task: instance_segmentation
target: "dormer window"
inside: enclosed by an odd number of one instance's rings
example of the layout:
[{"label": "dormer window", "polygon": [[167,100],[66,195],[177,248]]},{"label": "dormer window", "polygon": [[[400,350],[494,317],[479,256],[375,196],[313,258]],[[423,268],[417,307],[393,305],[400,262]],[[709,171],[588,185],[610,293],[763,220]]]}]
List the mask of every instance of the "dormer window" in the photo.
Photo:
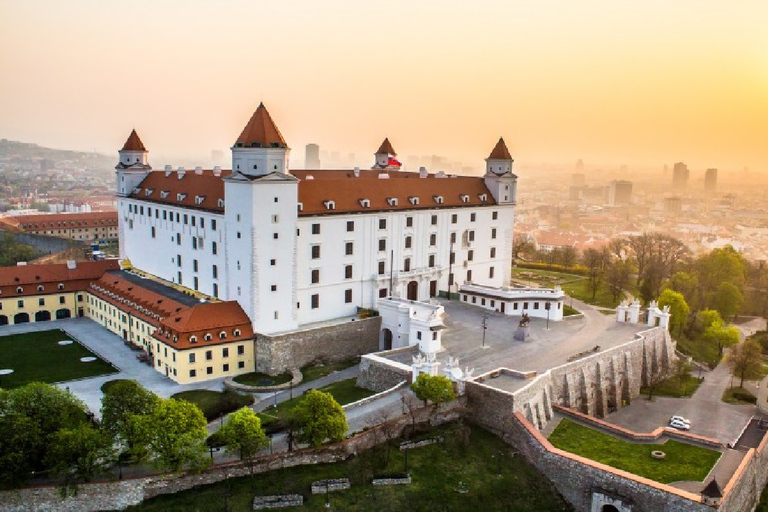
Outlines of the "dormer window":
[{"label": "dormer window", "polygon": [[438,204],[442,204],[444,203],[444,199],[443,196],[437,195],[438,196],[433,196],[434,201]]},{"label": "dormer window", "polygon": [[300,202],[297,204],[297,208],[299,212],[303,211],[303,204],[304,203]]},{"label": "dormer window", "polygon": [[221,331],[219,334],[219,338],[222,339],[226,339],[226,335],[227,336],[225,331]]},{"label": "dormer window", "polygon": [[134,194],[140,194],[140,193],[142,189],[137,187],[138,188],[134,188],[133,191]]},{"label": "dormer window", "polygon": [[177,202],[181,202],[184,201],[187,196],[187,194],[181,193],[177,193]]},{"label": "dormer window", "polygon": [[394,197],[389,197],[388,199],[387,197],[387,202],[389,205],[390,206],[397,206],[398,204],[398,199]]},{"label": "dormer window", "polygon": [[19,293],[23,293],[23,288],[21,287],[17,287],[16,292]]},{"label": "dormer window", "polygon": [[175,344],[178,340],[178,338],[175,334],[172,339],[172,340]]},{"label": "dormer window", "polygon": [[169,191],[162,190],[160,194],[161,199],[164,199],[168,197],[170,193]]},{"label": "dormer window", "polygon": [[359,201],[362,208],[370,208],[370,199],[360,199]]},{"label": "dormer window", "polygon": [[485,202],[487,201],[487,194],[483,193],[478,195],[480,201]]},{"label": "dormer window", "polygon": [[145,192],[145,196],[150,196],[155,191],[152,189],[146,189]]},{"label": "dormer window", "polygon": [[250,145],[250,147],[258,148],[262,147],[261,143],[259,142],[252,142]]},{"label": "dormer window", "polygon": [[204,341],[211,341],[212,339],[212,335],[210,333],[206,333],[204,336]]},{"label": "dormer window", "polygon": [[237,337],[241,335],[241,331],[239,329],[235,329],[233,332],[234,336],[236,336]]},{"label": "dormer window", "polygon": [[223,198],[219,198],[217,202],[217,206],[220,208],[224,208],[224,200]]},{"label": "dormer window", "polygon": [[460,194],[460,199],[463,203],[467,203],[469,200],[469,195],[463,194],[461,196]]},{"label": "dormer window", "polygon": [[197,343],[197,336],[191,335],[189,338],[189,342],[192,343]]},{"label": "dormer window", "polygon": [[41,292],[44,291],[44,286],[42,285],[38,285],[37,287],[37,291]]},{"label": "dormer window", "polygon": [[198,205],[203,204],[201,203],[205,200],[205,196],[195,196],[195,204]]},{"label": "dormer window", "polygon": [[335,208],[335,201],[329,200],[323,202],[324,206],[329,210],[334,210]]},{"label": "dormer window", "polygon": [[410,200],[411,205],[419,205],[419,197],[417,197],[411,196],[413,197],[409,197],[409,202]]},{"label": "dormer window", "polygon": [[63,283],[59,283],[57,286],[57,289],[60,290],[64,290],[64,285]]}]

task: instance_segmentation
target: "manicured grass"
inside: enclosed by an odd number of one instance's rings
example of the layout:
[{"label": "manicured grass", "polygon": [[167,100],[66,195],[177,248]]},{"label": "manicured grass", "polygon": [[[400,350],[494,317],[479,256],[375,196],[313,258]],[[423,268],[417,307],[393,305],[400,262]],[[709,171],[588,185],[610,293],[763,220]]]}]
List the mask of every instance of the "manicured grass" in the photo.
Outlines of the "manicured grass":
[{"label": "manicured grass", "polygon": [[[682,378],[675,376],[665,379],[656,384],[652,393],[654,395],[676,397],[689,397],[697,390],[702,381],[698,378],[692,375]],[[648,388],[641,388],[641,395],[648,395]]]},{"label": "manicured grass", "polygon": [[[363,399],[376,393],[356,386],[356,379],[351,379],[343,380],[318,389],[322,391],[330,393],[341,406]],[[279,403],[277,409],[271,407],[259,414],[263,425],[266,425],[275,421],[286,417],[289,413],[302,399],[302,395],[297,395],[293,399]]]},{"label": "manicured grass", "polygon": [[[408,451],[408,470],[414,482],[410,485],[373,487],[370,482],[373,476],[404,472],[404,452],[381,445],[342,462],[331,464],[316,464],[278,470],[254,476],[254,492],[249,477],[238,478],[176,494],[155,498],[127,510],[139,512],[179,512],[186,511],[211,512],[224,510],[223,493],[228,493],[228,510],[251,510],[253,496],[296,493],[304,495],[304,506],[296,509],[304,511],[325,511],[326,496],[310,494],[311,481],[332,478],[350,478],[351,490],[329,493],[330,510],[391,512],[472,511],[490,511],[548,512],[573,510],[552,488],[544,477],[519,455],[512,456],[510,447],[491,434],[478,428],[464,430],[454,423],[431,431],[429,436],[444,436],[445,443],[416,448]],[[460,488],[466,488],[466,493],[456,492]]]},{"label": "manicured grass", "polygon": [[722,395],[722,401],[731,404],[756,404],[757,399],[751,391],[740,387],[734,387],[732,388],[727,388]]},{"label": "manicured grass", "polygon": [[238,383],[243,385],[259,387],[280,385],[291,381],[292,377],[290,372],[281,374],[276,376],[272,376],[258,372],[251,372],[234,377],[233,380]]},{"label": "manicured grass", "polygon": [[[641,444],[628,442],[568,420],[564,418],[549,437],[549,441],[558,448],[661,483],[668,483],[687,480],[702,481],[720,457],[720,452],[667,439],[663,444]],[[667,457],[663,460],[656,460],[651,457],[651,452],[657,450],[664,451]]]},{"label": "manicured grass", "polygon": [[612,295],[603,286],[598,290],[593,301],[591,289],[590,291],[588,287],[588,279],[582,276],[581,280],[568,283],[562,286],[563,290],[569,295],[586,303],[607,308],[615,308],[625,296],[621,295],[618,300],[614,300]]},{"label": "manicured grass", "polygon": [[563,316],[568,317],[566,316],[571,316],[581,314],[580,311],[579,311],[572,307],[566,304],[564,304],[563,309]]},{"label": "manicured grass", "polygon": [[[35,381],[53,383],[98,376],[118,372],[114,367],[58,329],[53,330],[12,335],[0,337],[0,369],[13,369],[13,373],[6,375],[0,375],[0,388],[16,388]],[[97,357],[94,362],[80,362],[81,357]],[[72,344],[59,346],[58,342],[63,340],[73,340]]]},{"label": "manicured grass", "polygon": [[355,358],[333,363],[312,365],[301,368],[302,375],[303,377],[302,382],[310,382],[317,379],[338,371],[340,371],[355,365],[359,364],[360,358],[356,356]]},{"label": "manicured grass", "polygon": [[240,394],[230,390],[219,392],[207,390],[192,390],[174,394],[172,398],[188,401],[198,406],[202,411],[207,420],[210,422],[224,414],[237,410],[244,406],[251,405],[254,401],[253,396]]}]

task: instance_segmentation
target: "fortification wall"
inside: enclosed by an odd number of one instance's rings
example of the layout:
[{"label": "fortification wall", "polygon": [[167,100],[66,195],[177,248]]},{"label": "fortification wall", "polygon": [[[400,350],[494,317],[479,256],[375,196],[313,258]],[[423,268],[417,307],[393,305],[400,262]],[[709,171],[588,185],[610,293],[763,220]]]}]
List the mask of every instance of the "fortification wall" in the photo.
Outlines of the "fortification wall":
[{"label": "fortification wall", "polygon": [[276,375],[294,368],[299,368],[318,360],[329,362],[336,362],[378,350],[381,317],[372,317],[326,326],[272,336],[257,334],[255,344],[256,371]]}]

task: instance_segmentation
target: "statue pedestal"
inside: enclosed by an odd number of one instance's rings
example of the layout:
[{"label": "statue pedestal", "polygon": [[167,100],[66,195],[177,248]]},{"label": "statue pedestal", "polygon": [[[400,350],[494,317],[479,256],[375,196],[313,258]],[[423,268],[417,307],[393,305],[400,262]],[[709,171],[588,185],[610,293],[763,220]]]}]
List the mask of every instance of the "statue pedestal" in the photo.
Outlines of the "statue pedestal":
[{"label": "statue pedestal", "polygon": [[514,339],[520,341],[526,341],[530,336],[530,327],[526,326],[522,326],[517,329],[517,330],[514,335]]}]

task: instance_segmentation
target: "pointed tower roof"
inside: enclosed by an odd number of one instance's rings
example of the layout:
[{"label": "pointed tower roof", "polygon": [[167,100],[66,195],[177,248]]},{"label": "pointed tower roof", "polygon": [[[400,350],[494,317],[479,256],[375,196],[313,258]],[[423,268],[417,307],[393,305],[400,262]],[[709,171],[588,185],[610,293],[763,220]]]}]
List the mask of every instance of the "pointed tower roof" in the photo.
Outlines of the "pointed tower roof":
[{"label": "pointed tower roof", "polygon": [[513,160],[513,159],[502,137],[501,136],[496,145],[490,154],[488,159],[502,160]]},{"label": "pointed tower roof", "polygon": [[712,498],[723,498],[722,490],[714,477],[710,482],[701,492],[702,495]]},{"label": "pointed tower roof", "polygon": [[125,143],[121,151],[147,151],[141,140],[138,135],[134,128]]},{"label": "pointed tower roof", "polygon": [[397,154],[389,141],[386,137],[377,151],[376,154],[380,154],[384,153],[396,156]]},{"label": "pointed tower roof", "polygon": [[236,146],[249,147],[257,147],[268,148],[273,147],[286,148],[288,147],[280,132],[264,105],[261,102],[236,141]]}]

